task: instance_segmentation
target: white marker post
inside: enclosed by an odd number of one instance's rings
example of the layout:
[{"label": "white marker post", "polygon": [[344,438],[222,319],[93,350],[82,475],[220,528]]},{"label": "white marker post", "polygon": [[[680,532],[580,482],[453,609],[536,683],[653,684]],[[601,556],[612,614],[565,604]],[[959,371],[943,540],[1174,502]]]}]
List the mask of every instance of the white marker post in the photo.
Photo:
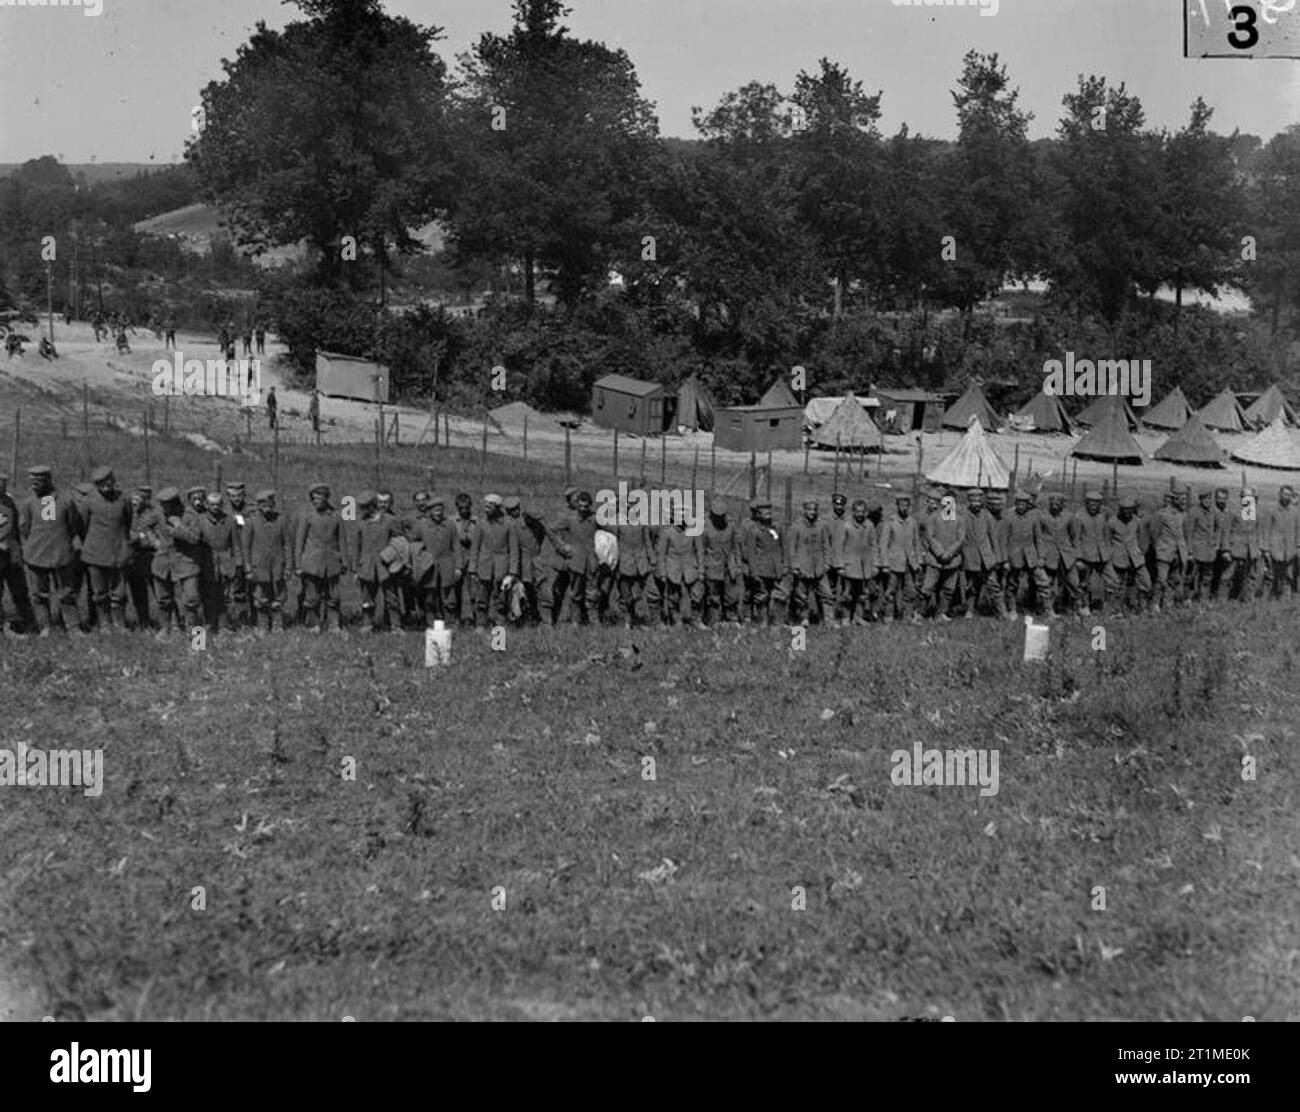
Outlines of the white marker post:
[{"label": "white marker post", "polygon": [[441,620],[435,620],[434,628],[426,630],[425,659],[426,667],[430,668],[449,665],[451,661],[451,631],[445,628],[445,623]]},{"label": "white marker post", "polygon": [[1023,662],[1028,663],[1035,662],[1040,663],[1046,660],[1049,645],[1050,629],[1048,625],[1035,623],[1032,616],[1026,615],[1024,619],[1025,635]]}]

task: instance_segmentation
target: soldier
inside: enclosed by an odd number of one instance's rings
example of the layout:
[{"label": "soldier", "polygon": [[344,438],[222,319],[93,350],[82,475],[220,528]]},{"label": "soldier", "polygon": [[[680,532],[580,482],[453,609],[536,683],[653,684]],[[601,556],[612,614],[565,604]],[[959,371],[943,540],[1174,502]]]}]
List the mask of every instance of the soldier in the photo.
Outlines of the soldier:
[{"label": "soldier", "polygon": [[81,518],[74,501],[55,492],[51,468],[42,465],[30,468],[28,473],[31,492],[18,506],[19,533],[24,560],[27,568],[29,594],[40,630],[40,636],[48,636],[51,628],[66,630],[69,622],[75,630],[79,621],[75,599],[75,583],[73,567],[75,556],[73,543],[81,531]]},{"label": "soldier", "polygon": [[276,492],[268,488],[256,492],[256,511],[247,517],[244,529],[244,553],[247,575],[259,624],[258,633],[263,636],[274,628],[283,632],[287,576],[293,573],[294,552],[287,520],[276,509]]},{"label": "soldier", "polygon": [[987,588],[999,616],[1006,616],[1005,602],[997,575],[997,555],[992,533],[992,519],[985,511],[984,492],[978,489],[971,489],[967,494],[967,506],[963,545],[962,585],[966,620],[973,619],[982,592]]},{"label": "soldier", "polygon": [[1218,523],[1219,550],[1216,556],[1216,570],[1212,588],[1212,597],[1222,599],[1226,593],[1225,578],[1230,580],[1229,573],[1231,562],[1228,556],[1227,532],[1234,511],[1229,505],[1230,493],[1227,487],[1220,486],[1214,490],[1214,512]]},{"label": "soldier", "polygon": [[126,586],[124,572],[130,557],[131,507],[117,488],[112,470],[102,465],[91,474],[95,491],[86,501],[83,509],[81,557],[87,569],[93,606],[103,622],[104,630],[115,630],[125,626],[125,604]]},{"label": "soldier", "polygon": [[203,545],[205,561],[202,583],[205,619],[212,633],[219,631],[223,616],[229,624],[234,622],[226,608],[234,592],[233,581],[243,564],[242,548],[233,517],[226,512],[222,495],[216,491],[205,494],[204,512],[198,517],[200,534]]},{"label": "soldier", "polygon": [[462,491],[455,496],[456,516],[452,523],[457,533],[460,574],[456,582],[458,619],[461,627],[470,627],[474,623],[477,607],[473,578],[470,574],[469,563],[473,534],[478,523],[472,512],[472,498]]},{"label": "soldier", "polygon": [[1262,591],[1266,597],[1289,598],[1295,593],[1297,582],[1297,552],[1300,545],[1300,516],[1294,503],[1294,489],[1289,485],[1284,485],[1279,489],[1278,504],[1265,515],[1261,545],[1264,556],[1265,573]]},{"label": "soldier", "polygon": [[659,538],[656,556],[656,566],[663,585],[666,624],[694,624],[693,605],[697,602],[703,567],[703,546],[700,536],[691,537],[686,532],[685,512],[678,508],[671,527],[663,529]]},{"label": "soldier", "polygon": [[1129,586],[1137,586],[1140,606],[1149,603],[1152,586],[1138,539],[1137,499],[1131,495],[1120,499],[1117,515],[1108,519],[1105,533],[1107,560],[1103,573],[1103,585],[1107,606],[1112,608],[1112,616],[1121,616],[1121,611],[1115,609],[1118,594],[1120,607]]},{"label": "soldier", "polygon": [[[1162,607],[1172,605],[1173,600],[1171,596],[1190,558],[1186,532],[1186,516],[1180,505],[1180,493],[1171,489],[1165,493],[1165,504],[1154,516],[1151,523],[1152,541],[1156,564],[1154,595],[1151,608],[1153,613],[1159,613]],[[1171,569],[1173,573],[1173,584],[1171,587]]]},{"label": "soldier", "polygon": [[707,626],[712,624],[712,616],[721,618],[724,623],[738,624],[737,613],[739,602],[737,586],[741,571],[740,540],[735,526],[729,522],[726,504],[720,499],[713,499],[710,508],[710,521],[706,524],[702,537],[704,586],[702,612],[702,623]]},{"label": "soldier", "polygon": [[1102,496],[1094,489],[1086,489],[1084,495],[1085,511],[1075,519],[1075,537],[1079,552],[1082,604],[1080,610],[1082,616],[1090,616],[1095,583],[1098,578],[1104,579],[1105,570],[1108,559],[1108,521],[1102,510]]},{"label": "soldier", "polygon": [[476,526],[472,539],[468,573],[476,580],[477,624],[481,628],[503,624],[507,614],[507,593],[520,569],[520,557],[517,534],[503,514],[503,499],[498,494],[488,494],[484,500],[484,517]]},{"label": "soldier", "polygon": [[[73,538],[74,558],[72,568],[73,593],[74,603],[79,612],[79,629],[90,630],[96,626],[99,619],[90,586],[87,567],[82,555],[83,538],[80,533]],[[71,495],[73,504],[79,516],[80,528],[84,529],[88,502],[95,492],[93,484],[83,482],[73,486]]]},{"label": "soldier", "polygon": [[784,547],[779,531],[773,526],[771,502],[756,501],[750,504],[754,523],[742,537],[741,556],[752,621],[765,626],[771,623],[773,601],[781,601],[780,584],[785,574]]},{"label": "soldier", "polygon": [[618,591],[626,627],[630,629],[649,622],[646,604],[647,590],[655,571],[656,544],[647,525],[619,522],[615,534],[618,550]]},{"label": "soldier", "polygon": [[319,634],[325,627],[327,614],[330,632],[342,633],[338,581],[343,568],[342,522],[330,503],[330,488],[325,483],[316,483],[309,489],[310,509],[299,518],[294,549],[296,571],[303,579],[305,588],[304,611],[315,619],[312,629]]},{"label": "soldier", "polygon": [[538,621],[537,600],[536,592],[537,560],[540,553],[542,540],[525,521],[522,515],[522,504],[518,496],[511,495],[505,498],[504,507],[507,523],[515,535],[519,555],[518,566],[512,570],[511,577],[514,581],[507,602],[509,615],[512,621],[522,624],[536,625]]},{"label": "soldier", "polygon": [[124,574],[135,617],[135,628],[140,629],[153,629],[154,625],[150,610],[152,548],[143,538],[139,524],[151,512],[152,487],[143,485],[137,487],[129,498],[130,516],[130,530],[128,536],[128,554]]},{"label": "soldier", "polygon": [[879,536],[879,548],[878,563],[885,577],[883,597],[884,620],[887,624],[909,613],[913,622],[919,624],[922,618],[915,611],[917,574],[921,567],[922,557],[917,522],[911,515],[911,495],[899,493],[896,497],[896,511],[894,516],[885,521]]},{"label": "soldier", "polygon": [[159,614],[158,639],[164,640],[175,630],[177,623],[174,581],[172,577],[173,545],[164,507],[175,505],[178,513],[180,496],[176,488],[164,487],[158,493],[157,506],[144,505],[132,522],[132,541],[142,553],[147,551],[150,555],[149,566],[154,602]]},{"label": "soldier", "polygon": [[1205,487],[1197,495],[1198,505],[1187,515],[1186,528],[1189,554],[1185,587],[1188,596],[1200,603],[1212,589],[1221,541],[1219,533],[1220,519],[1212,504],[1213,492]]},{"label": "soldier", "polygon": [[391,616],[397,608],[396,590],[381,556],[394,537],[400,535],[400,526],[393,515],[384,513],[375,494],[365,490],[357,497],[357,505],[363,514],[350,533],[349,563],[360,589],[363,628],[368,632],[378,633],[391,623]]},{"label": "soldier", "polygon": [[35,631],[38,625],[31,606],[24,569],[18,507],[7,491],[9,475],[0,471],[0,634],[5,631],[6,625],[3,619],[3,596],[6,586],[17,615],[13,631],[20,635]]},{"label": "soldier", "polygon": [[820,622],[833,620],[833,601],[830,593],[828,575],[831,557],[831,541],[826,525],[818,521],[819,506],[815,499],[803,502],[804,519],[794,522],[787,536],[786,569],[792,580],[790,620],[805,627],[810,624],[810,616]]},{"label": "soldier", "polygon": [[587,491],[580,491],[573,497],[573,504],[576,508],[562,515],[555,527],[556,532],[570,549],[568,564],[569,587],[568,592],[568,620],[576,620],[585,626],[596,613],[598,601],[596,574],[597,560],[594,545],[594,540],[597,524],[593,511],[592,497]]},{"label": "soldier", "polygon": [[999,490],[990,490],[986,496],[986,512],[989,518],[990,539],[993,546],[995,558],[995,567],[991,577],[994,582],[995,590],[1005,603],[1010,599],[1007,585],[1008,567],[1008,555],[1007,532],[1009,522],[1005,515],[1005,494]]},{"label": "soldier", "polygon": [[320,430],[320,398],[319,391],[313,387],[309,402],[308,413],[313,433],[319,434]]},{"label": "soldier", "polygon": [[1051,586],[1050,599],[1055,598],[1058,613],[1076,612],[1080,604],[1080,584],[1078,572],[1079,553],[1076,541],[1076,519],[1065,511],[1066,498],[1062,493],[1049,494],[1048,513],[1039,516],[1039,553]]},{"label": "soldier", "polygon": [[260,320],[255,327],[256,350],[258,355],[265,355],[265,347],[266,327]]},{"label": "soldier", "polygon": [[534,509],[522,509],[521,514],[526,528],[531,531],[538,544],[538,552],[534,561],[535,579],[539,620],[544,624],[556,625],[561,619],[569,583],[568,562],[573,548],[550,526],[542,515]]},{"label": "soldier", "polygon": [[1258,587],[1260,552],[1259,510],[1255,490],[1242,490],[1239,511],[1228,516],[1224,539],[1224,563],[1221,581],[1221,589],[1225,596],[1245,602],[1255,599]]},{"label": "soldier", "polygon": [[427,628],[432,628],[436,619],[449,623],[456,620],[458,613],[458,584],[464,573],[457,529],[445,519],[445,502],[443,498],[430,496],[427,503],[428,512],[413,522],[414,539],[420,543],[420,551],[413,559],[413,580],[422,597],[422,604]]},{"label": "soldier", "polygon": [[839,608],[841,624],[865,625],[871,609],[870,587],[876,576],[877,537],[875,527],[868,517],[868,505],[864,499],[856,499],[852,505],[852,518],[842,533],[836,558],[841,569]]},{"label": "soldier", "polygon": [[1031,497],[1028,491],[1018,490],[1014,497],[1015,509],[1007,520],[1005,530],[1007,567],[1006,598],[1009,619],[1014,620],[1017,616],[1017,606],[1024,580],[1028,579],[1033,587],[1035,608],[1040,609],[1046,604],[1050,609],[1050,585],[1039,550],[1039,537],[1040,529],[1038,516],[1031,511]]},{"label": "soldier", "polygon": [[229,622],[235,627],[252,624],[252,602],[247,570],[246,533],[248,511],[245,484],[240,481],[226,484],[226,499],[234,532],[234,546],[237,558],[224,603]]},{"label": "soldier", "polygon": [[924,575],[921,591],[925,607],[942,622],[950,621],[949,613],[955,588],[962,569],[966,535],[966,522],[964,517],[958,514],[955,500],[950,491],[932,491],[928,495],[935,505],[927,518],[924,531]]},{"label": "soldier", "polygon": [[277,426],[278,414],[278,399],[277,399],[274,386],[269,386],[266,402],[266,406],[268,418],[268,426],[271,430],[275,430]]},{"label": "soldier", "polygon": [[827,524],[829,544],[829,565],[827,575],[828,590],[832,603],[833,613],[826,620],[840,619],[842,615],[840,582],[842,567],[837,563],[845,535],[850,527],[851,520],[847,515],[848,501],[846,495],[837,492],[832,495],[832,518]]},{"label": "soldier", "polygon": [[185,615],[184,629],[191,632],[203,622],[205,576],[209,573],[210,561],[203,539],[201,515],[206,515],[206,489],[200,486],[190,488],[186,495],[187,505],[183,504],[178,492],[171,488],[159,495],[163,516],[163,525],[169,544],[169,558],[167,563],[178,609]]}]

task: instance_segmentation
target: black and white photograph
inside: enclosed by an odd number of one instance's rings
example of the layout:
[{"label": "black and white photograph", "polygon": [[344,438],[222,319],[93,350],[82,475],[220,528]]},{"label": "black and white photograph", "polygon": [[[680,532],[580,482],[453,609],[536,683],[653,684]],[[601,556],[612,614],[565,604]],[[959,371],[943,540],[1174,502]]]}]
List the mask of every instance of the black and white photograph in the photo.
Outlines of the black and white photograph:
[{"label": "black and white photograph", "polygon": [[[1250,1086],[1249,1026],[1300,1021],[1300,7],[1287,0],[0,0],[0,1020],[77,1025],[39,1077],[150,1090],[148,1057],[93,1049],[149,1040],[92,1024],[491,1022],[871,1022],[919,1038],[918,1024],[1111,1024],[1100,1089]],[[1154,1023],[1235,1025],[1152,1042],[1124,1032]]]}]

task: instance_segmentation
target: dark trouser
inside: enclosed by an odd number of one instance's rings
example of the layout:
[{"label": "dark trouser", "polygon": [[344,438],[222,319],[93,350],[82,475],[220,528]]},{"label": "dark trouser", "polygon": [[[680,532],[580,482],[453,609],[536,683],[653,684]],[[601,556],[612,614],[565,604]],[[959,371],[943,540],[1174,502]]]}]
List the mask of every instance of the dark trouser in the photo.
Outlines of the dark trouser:
[{"label": "dark trouser", "polygon": [[189,633],[196,627],[204,625],[205,619],[205,602],[203,588],[203,580],[199,574],[182,577],[172,577],[178,607],[184,618],[184,630]]},{"label": "dark trouser", "polygon": [[598,615],[599,593],[596,571],[586,572],[571,571],[569,575],[569,588],[566,601],[567,605],[566,620],[587,624]]},{"label": "dark trouser", "polygon": [[914,612],[916,597],[916,578],[914,569],[909,568],[902,571],[885,570],[883,574],[884,578],[884,588],[882,598],[882,608],[887,621],[895,617],[902,618],[907,613]]},{"label": "dark trouser", "polygon": [[632,574],[620,573],[618,577],[618,589],[625,620],[629,627],[646,624],[648,618],[646,607],[647,584],[651,581],[649,574]]},{"label": "dark trouser", "polygon": [[478,579],[467,572],[461,576],[456,585],[457,595],[457,616],[461,626],[473,626],[477,609]]},{"label": "dark trouser", "polygon": [[426,628],[433,628],[434,621],[454,622],[457,614],[457,594],[455,579],[442,580],[436,573],[431,573],[422,585],[421,592]]},{"label": "dark trouser", "polygon": [[1265,595],[1277,598],[1290,598],[1296,593],[1297,587],[1298,565],[1297,557],[1293,556],[1285,559],[1276,558],[1266,561],[1266,565],[1263,586]]},{"label": "dark trouser", "polygon": [[142,558],[132,558],[124,570],[124,576],[135,617],[137,628],[151,628],[153,624],[150,608],[150,560],[147,554]]},{"label": "dark trouser", "polygon": [[492,576],[489,580],[475,576],[476,614],[476,624],[480,627],[503,625],[506,618],[508,601],[502,587],[503,577]]},{"label": "dark trouser", "polygon": [[538,603],[541,621],[547,624],[557,624],[562,616],[569,583],[569,573],[567,568],[539,568],[537,580],[537,589]]},{"label": "dark trouser", "polygon": [[1186,569],[1185,589],[1187,596],[1199,602],[1207,596],[1212,596],[1217,561],[1217,557],[1206,560],[1194,560],[1189,562]]},{"label": "dark trouser", "polygon": [[996,568],[982,566],[975,569],[965,568],[962,574],[962,592],[967,616],[972,615],[977,611],[981,593],[986,593],[991,604],[999,615],[1004,615],[1006,611],[1005,599],[1002,590],[1001,578]]},{"label": "dark trouser", "polygon": [[839,608],[844,619],[850,621],[866,621],[870,613],[871,606],[870,589],[870,581],[864,578],[855,578],[841,575],[839,583]]},{"label": "dark trouser", "polygon": [[239,567],[230,575],[224,578],[224,607],[228,622],[236,626],[248,623],[251,616],[251,592],[247,572],[243,567]]},{"label": "dark trouser", "polygon": [[87,565],[87,573],[89,580],[91,600],[95,610],[108,627],[124,624],[124,616],[126,593],[126,583],[122,568]]},{"label": "dark trouser", "polygon": [[254,606],[264,629],[270,629],[274,618],[278,616],[283,623],[283,613],[286,597],[286,585],[284,577],[272,579],[255,579],[251,581],[251,592]]},{"label": "dark trouser", "polygon": [[1056,599],[1058,611],[1068,612],[1077,610],[1080,596],[1080,582],[1077,563],[1066,564],[1059,560],[1055,566],[1047,569],[1053,595]]},{"label": "dark trouser", "polygon": [[1154,588],[1154,602],[1161,607],[1174,603],[1178,594],[1184,567],[1181,561],[1162,560],[1158,559],[1156,563],[1156,572]]},{"label": "dark trouser", "polygon": [[394,615],[398,615],[396,629],[401,629],[399,602],[398,583],[391,578],[383,581],[361,578],[359,584],[362,600],[361,606],[363,621],[370,620],[372,628],[377,630],[390,627]]},{"label": "dark trouser", "polygon": [[1119,568],[1108,562],[1103,570],[1103,586],[1107,604],[1112,606],[1117,595],[1122,596],[1130,586],[1136,586],[1140,602],[1149,599],[1152,591],[1152,583],[1147,567],[1143,563],[1133,567]]},{"label": "dark trouser", "polygon": [[797,574],[793,577],[793,586],[790,615],[792,620],[797,622],[804,619],[812,619],[819,622],[826,621],[833,613],[834,600],[831,594],[827,575],[824,573],[818,576],[809,576]]},{"label": "dark trouser", "polygon": [[779,582],[775,577],[765,576],[746,576],[746,591],[749,602],[751,620],[757,624],[767,625],[772,621],[771,608],[774,601],[779,602],[781,595]]},{"label": "dark trouser", "polygon": [[152,587],[155,606],[158,612],[161,627],[166,630],[174,629],[177,624],[177,617],[174,585],[170,576],[161,576],[153,575],[152,580]]},{"label": "dark trouser", "polygon": [[665,624],[675,624],[679,621],[685,624],[691,623],[694,619],[694,604],[698,598],[700,585],[698,581],[689,584],[681,581],[663,580],[662,588],[665,605],[664,614]]},{"label": "dark trouser", "polygon": [[935,616],[947,616],[960,574],[960,566],[942,567],[933,564],[926,567],[921,590],[926,608],[931,610]]},{"label": "dark trouser", "polygon": [[3,602],[4,588],[8,588],[12,603],[17,612],[18,626],[23,631],[33,631],[36,627],[36,619],[31,603],[23,567],[20,561],[12,557],[6,549],[0,552],[0,626],[3,626]]},{"label": "dark trouser", "polygon": [[1098,580],[1104,584],[1105,564],[1101,561],[1079,560],[1080,574],[1080,589],[1082,597],[1082,608],[1091,610],[1096,596]]},{"label": "dark trouser", "polygon": [[323,625],[327,614],[336,626],[340,620],[340,604],[338,594],[338,576],[319,576],[303,573],[304,595],[303,609],[306,614],[315,618],[318,627]]},{"label": "dark trouser", "polygon": [[711,612],[716,611],[724,621],[735,621],[737,611],[736,582],[733,577],[716,579],[710,577],[705,582],[702,616],[705,625],[712,623]]},{"label": "dark trouser", "polygon": [[1041,566],[1032,567],[1026,564],[1016,567],[1011,567],[1007,569],[1005,592],[1009,612],[1014,614],[1023,588],[1027,600],[1029,586],[1033,587],[1035,607],[1040,610],[1050,604],[1050,582],[1046,572]]},{"label": "dark trouser", "polygon": [[62,567],[50,568],[28,566],[27,573],[29,594],[36,620],[41,629],[79,627],[80,619],[76,604],[76,581],[74,565],[69,564]]},{"label": "dark trouser", "polygon": [[1235,557],[1224,554],[1219,587],[1219,598],[1225,597],[1241,601],[1249,601],[1254,598],[1257,590],[1259,573],[1259,558],[1251,556]]}]

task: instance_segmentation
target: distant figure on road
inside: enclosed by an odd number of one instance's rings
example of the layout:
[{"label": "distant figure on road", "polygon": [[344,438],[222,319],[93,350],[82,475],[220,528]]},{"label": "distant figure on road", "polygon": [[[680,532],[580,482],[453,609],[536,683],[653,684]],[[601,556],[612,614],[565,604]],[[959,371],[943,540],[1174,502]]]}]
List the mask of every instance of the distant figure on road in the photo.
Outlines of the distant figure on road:
[{"label": "distant figure on road", "polygon": [[42,336],[39,342],[38,350],[41,357],[50,360],[57,358],[58,354],[54,344],[48,337]]},{"label": "distant figure on road", "polygon": [[273,430],[277,428],[277,421],[278,401],[275,393],[275,389],[272,385],[269,389],[266,403],[269,423],[269,427]]},{"label": "distant figure on road", "polygon": [[116,335],[116,347],[119,354],[129,353],[130,350],[126,332],[126,328],[124,323],[119,323]]},{"label": "distant figure on road", "polygon": [[320,429],[320,408],[319,391],[313,387],[312,394],[309,403],[308,415],[311,422],[313,433],[319,433]]},{"label": "distant figure on road", "polygon": [[256,351],[258,355],[264,354],[264,348],[266,332],[264,324],[259,321],[256,325],[255,331],[256,345]]},{"label": "distant figure on road", "polygon": [[17,333],[10,331],[5,339],[5,349],[8,357],[12,358],[14,354],[23,355],[23,350],[22,341]]},{"label": "distant figure on road", "polygon": [[253,354],[253,329],[251,323],[246,323],[242,331],[242,341],[243,353],[245,356]]},{"label": "distant figure on road", "polygon": [[176,348],[176,323],[174,315],[169,315],[164,325],[165,333],[165,347]]},{"label": "distant figure on road", "polygon": [[91,319],[92,329],[93,329],[96,343],[101,342],[102,334],[105,330],[105,321],[102,313],[96,312]]}]

